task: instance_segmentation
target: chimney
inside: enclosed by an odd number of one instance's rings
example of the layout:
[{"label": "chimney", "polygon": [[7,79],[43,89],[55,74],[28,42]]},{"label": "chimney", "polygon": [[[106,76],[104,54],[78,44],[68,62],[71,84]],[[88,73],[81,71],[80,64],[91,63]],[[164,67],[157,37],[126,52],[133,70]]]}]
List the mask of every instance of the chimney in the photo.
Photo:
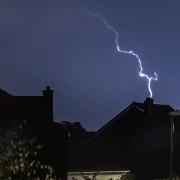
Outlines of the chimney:
[{"label": "chimney", "polygon": [[146,98],[146,100],[144,102],[145,109],[144,107],[145,112],[149,118],[151,117],[152,113],[153,99],[151,98]]},{"label": "chimney", "polygon": [[43,96],[46,102],[46,110],[45,110],[48,114],[48,119],[51,121],[53,121],[53,90],[51,90],[50,86],[46,86],[46,88],[47,89],[43,90]]},{"label": "chimney", "polygon": [[48,97],[54,98],[53,97],[53,90],[50,89],[50,86],[46,86],[46,88],[47,89],[43,90],[43,96]]}]

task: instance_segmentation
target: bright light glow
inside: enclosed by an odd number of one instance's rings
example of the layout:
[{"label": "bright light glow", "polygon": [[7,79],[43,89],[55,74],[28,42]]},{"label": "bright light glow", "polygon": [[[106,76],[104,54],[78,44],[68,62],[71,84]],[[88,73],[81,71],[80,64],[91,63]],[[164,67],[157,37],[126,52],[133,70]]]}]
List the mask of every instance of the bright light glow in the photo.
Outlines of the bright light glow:
[{"label": "bright light glow", "polygon": [[132,56],[136,58],[138,62],[139,66],[139,75],[141,78],[145,78],[148,82],[148,89],[150,94],[150,98],[152,98],[153,94],[151,87],[151,83],[152,81],[156,81],[158,80],[158,76],[156,72],[154,72],[154,76],[150,76],[143,72],[143,68],[141,59],[138,54],[137,55],[134,51],[130,50],[123,50],[120,48],[119,41],[119,35],[116,29],[108,23],[108,21],[102,16],[98,14],[94,14],[88,11],[83,7],[81,7],[85,13],[89,15],[97,18],[101,20],[107,28],[113,32],[115,36],[115,39],[114,39],[116,47],[117,52],[127,54]]},{"label": "bright light glow", "polygon": [[77,172],[68,172],[68,175],[67,180],[77,179],[78,180],[83,180],[85,179],[84,176],[89,177],[89,179],[93,179],[93,177],[95,177],[94,179],[100,180],[104,180],[113,179],[120,180],[123,175],[127,175],[130,174],[130,171],[128,170],[124,171],[93,171],[95,172],[91,171],[87,172],[88,171],[84,172],[85,171]]}]

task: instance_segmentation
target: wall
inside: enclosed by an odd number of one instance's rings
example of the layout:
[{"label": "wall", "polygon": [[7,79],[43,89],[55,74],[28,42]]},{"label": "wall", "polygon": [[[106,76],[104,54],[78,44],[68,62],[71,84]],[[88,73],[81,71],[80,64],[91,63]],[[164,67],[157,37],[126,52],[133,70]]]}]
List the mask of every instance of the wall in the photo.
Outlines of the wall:
[{"label": "wall", "polygon": [[84,176],[89,177],[89,180],[92,179],[93,176],[95,176],[95,179],[98,180],[121,180],[121,176],[127,173],[129,173],[129,171],[95,171],[93,172],[69,172],[68,175],[68,180],[86,180],[82,177]]}]

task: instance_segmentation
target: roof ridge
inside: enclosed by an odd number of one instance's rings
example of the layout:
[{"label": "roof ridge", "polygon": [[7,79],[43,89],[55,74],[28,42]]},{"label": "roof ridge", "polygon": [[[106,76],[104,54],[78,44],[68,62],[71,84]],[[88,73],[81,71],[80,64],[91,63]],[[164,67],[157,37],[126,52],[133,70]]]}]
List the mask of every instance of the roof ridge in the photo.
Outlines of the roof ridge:
[{"label": "roof ridge", "polygon": [[4,90],[0,88],[0,96],[13,96],[11,94]]},{"label": "roof ridge", "polygon": [[132,103],[128,106],[122,111],[119,113],[107,123],[96,132],[86,143],[86,144],[90,144],[88,143],[90,142],[99,134],[111,124],[120,116],[124,114],[131,108],[134,106],[135,107],[139,110],[142,111],[142,109],[136,106],[135,102]]}]

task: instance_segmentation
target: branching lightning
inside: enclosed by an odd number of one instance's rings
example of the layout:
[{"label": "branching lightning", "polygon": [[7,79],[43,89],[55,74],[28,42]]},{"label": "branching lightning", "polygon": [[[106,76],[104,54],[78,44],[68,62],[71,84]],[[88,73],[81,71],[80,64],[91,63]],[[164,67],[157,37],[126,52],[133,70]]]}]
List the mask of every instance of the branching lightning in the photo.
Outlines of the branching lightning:
[{"label": "branching lightning", "polygon": [[154,72],[154,76],[150,76],[143,72],[144,70],[143,71],[142,61],[138,54],[137,55],[134,51],[130,50],[123,50],[120,48],[119,41],[119,35],[116,29],[108,23],[107,19],[106,19],[102,16],[98,14],[94,14],[88,11],[82,7],[81,7],[85,13],[93,17],[95,17],[102,21],[106,27],[107,28],[112,31],[115,36],[115,39],[114,39],[116,47],[117,52],[121,53],[128,54],[136,58],[138,62],[139,66],[139,76],[142,78],[146,79],[148,82],[148,89],[150,94],[150,98],[152,98],[153,94],[151,87],[151,85],[152,81],[156,81],[158,80],[158,76],[156,72]]}]

